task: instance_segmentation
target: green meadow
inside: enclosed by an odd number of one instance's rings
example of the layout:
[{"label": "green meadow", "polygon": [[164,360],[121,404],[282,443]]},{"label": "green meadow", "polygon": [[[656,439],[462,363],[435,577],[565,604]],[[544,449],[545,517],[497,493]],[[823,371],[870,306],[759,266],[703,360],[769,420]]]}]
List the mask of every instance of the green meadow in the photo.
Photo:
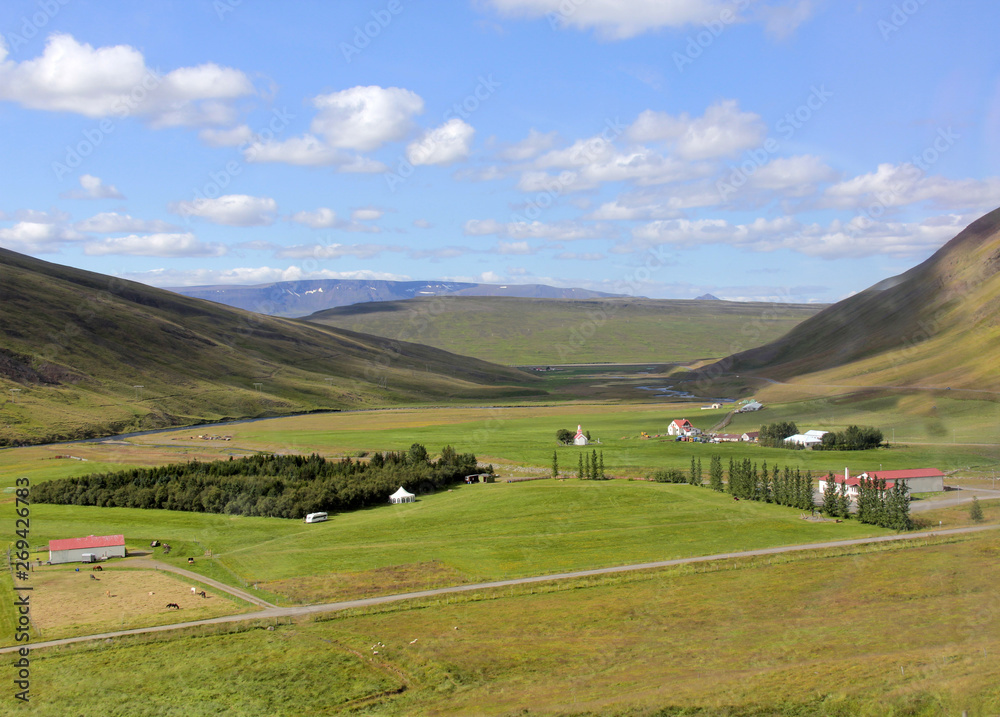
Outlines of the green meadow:
[{"label": "green meadow", "polygon": [[464,485],[400,505],[388,505],[336,515],[326,523],[308,525],[298,521],[136,509],[38,505],[32,508],[39,540],[64,535],[124,533],[138,549],[155,539],[171,543],[174,549],[168,558],[157,551],[156,558],[184,566],[188,557],[197,558],[192,569],[232,584],[235,578],[256,585],[281,602],[318,602],[400,592],[399,579],[404,576],[412,589],[495,580],[784,545],[880,535],[887,531],[849,521],[843,523],[802,521],[799,510],[747,501],[735,503],[730,496],[704,488],[633,481],[546,481]]},{"label": "green meadow", "polygon": [[[357,714],[366,715],[693,715],[727,717],[774,714],[825,717],[984,714],[1000,712],[1000,632],[997,628],[1000,539],[990,533],[958,539],[927,541],[915,546],[869,546],[810,554],[784,555],[490,590],[289,621],[188,630],[167,636],[145,635],[32,653],[33,697],[30,707],[9,706],[7,713],[44,716],[125,714],[136,716]],[[115,672],[114,690],[92,675]]]}]

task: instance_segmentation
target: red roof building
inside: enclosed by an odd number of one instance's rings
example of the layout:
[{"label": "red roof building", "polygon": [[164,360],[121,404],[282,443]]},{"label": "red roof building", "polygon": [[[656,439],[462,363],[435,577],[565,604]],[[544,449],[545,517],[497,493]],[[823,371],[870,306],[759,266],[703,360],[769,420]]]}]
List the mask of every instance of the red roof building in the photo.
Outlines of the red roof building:
[{"label": "red roof building", "polygon": [[[846,482],[848,494],[852,497],[856,497],[862,479],[869,479],[884,480],[887,489],[894,488],[897,480],[905,483],[910,493],[939,492],[944,490],[943,480],[945,476],[939,469],[923,469],[885,470],[867,472],[852,476],[846,468],[843,476],[836,475],[833,479],[834,487],[838,487]],[[826,491],[827,477],[822,477],[819,482],[820,493]]]},{"label": "red roof building", "polygon": [[72,562],[90,562],[96,560],[101,560],[111,557],[125,557],[126,553],[124,536],[120,534],[107,536],[91,536],[80,538],[53,540],[49,541],[49,563],[58,564]]}]

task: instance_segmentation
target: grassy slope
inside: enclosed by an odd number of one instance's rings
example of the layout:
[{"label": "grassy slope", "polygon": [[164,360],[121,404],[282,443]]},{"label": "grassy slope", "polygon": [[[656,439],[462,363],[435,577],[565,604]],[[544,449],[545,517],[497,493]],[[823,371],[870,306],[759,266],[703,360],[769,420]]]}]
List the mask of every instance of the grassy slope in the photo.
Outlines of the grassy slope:
[{"label": "grassy slope", "polygon": [[634,299],[570,300],[451,296],[354,305],[318,312],[306,318],[310,321],[419,343],[500,363],[516,365],[648,361],[685,362],[721,356],[777,338],[802,321],[816,314],[820,307],[811,305]]},{"label": "grassy slope", "polygon": [[[525,386],[534,380],[521,372],[412,344],[389,344],[383,339],[302,322],[263,316],[84,271],[47,263],[0,249],[0,384],[5,402],[0,411],[0,441],[55,439],[227,417],[262,415],[313,409],[451,399],[478,400],[536,392]],[[21,389],[13,399],[10,389]]]},{"label": "grassy slope", "polygon": [[[1000,710],[996,582],[1000,577],[1000,540],[991,534],[953,542],[759,559],[543,585],[425,601],[265,629],[242,628],[236,634],[201,629],[170,638],[148,636],[32,654],[35,692],[29,713],[42,716],[123,714],[136,715],[292,715],[307,714],[438,715],[797,715],[850,716],[992,714]],[[116,670],[115,690],[87,677],[127,663],[129,670]]]},{"label": "grassy slope", "polygon": [[974,222],[925,262],[903,274],[831,306],[769,344],[725,358],[716,369],[732,373],[755,373],[775,379],[795,379],[812,384],[843,383],[867,385],[962,387],[968,389],[1000,391],[1000,377],[993,358],[1000,347],[1000,272],[1000,209]]}]

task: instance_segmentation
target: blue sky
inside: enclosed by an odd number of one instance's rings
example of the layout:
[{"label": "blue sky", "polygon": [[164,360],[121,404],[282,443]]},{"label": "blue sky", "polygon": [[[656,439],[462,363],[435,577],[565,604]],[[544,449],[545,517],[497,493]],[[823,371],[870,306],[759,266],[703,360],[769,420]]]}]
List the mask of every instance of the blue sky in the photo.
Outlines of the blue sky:
[{"label": "blue sky", "polygon": [[993,35],[1000,24],[1000,5],[994,2],[779,0],[481,0],[269,3],[262,0],[217,0],[146,3],[80,0],[7,0],[0,9],[0,133],[5,167],[0,179],[0,246],[56,262],[163,286],[258,283],[309,278],[437,279],[572,286],[660,298],[691,298],[707,292],[732,300],[835,301],[915,265],[1000,201],[1000,51]]}]

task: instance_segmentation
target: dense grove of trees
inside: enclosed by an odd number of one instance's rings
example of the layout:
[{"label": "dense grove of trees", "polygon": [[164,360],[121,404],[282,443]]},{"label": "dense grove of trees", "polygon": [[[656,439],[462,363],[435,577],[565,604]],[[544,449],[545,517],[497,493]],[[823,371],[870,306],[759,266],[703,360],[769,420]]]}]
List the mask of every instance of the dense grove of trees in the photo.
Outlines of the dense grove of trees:
[{"label": "dense grove of trees", "polygon": [[786,421],[784,422],[778,422],[761,426],[759,430],[758,441],[759,445],[769,447],[787,447],[784,443],[784,439],[799,432],[795,422]]},{"label": "dense grove of trees", "polygon": [[861,522],[901,531],[912,529],[912,522],[909,513],[909,491],[904,481],[895,481],[892,489],[886,488],[886,481],[875,477],[860,480],[856,517]]},{"label": "dense grove of trees", "polygon": [[786,466],[781,469],[775,464],[770,470],[765,461],[760,469],[747,458],[741,462],[730,459],[728,489],[733,496],[742,499],[753,500],[808,510],[813,509],[813,480],[810,472],[802,473],[798,467],[793,470]]},{"label": "dense grove of trees", "polygon": [[336,512],[384,503],[400,485],[411,492],[424,493],[444,487],[477,470],[477,458],[471,454],[459,454],[450,446],[446,446],[437,462],[430,461],[426,450],[421,444],[413,444],[407,452],[374,453],[368,463],[350,460],[329,461],[317,455],[305,456],[258,455],[225,461],[198,462],[96,474],[50,481],[32,486],[32,500],[45,503],[163,509],[254,516],[301,518],[312,511]]},{"label": "dense grove of trees", "polygon": [[884,436],[881,431],[873,427],[859,427],[851,424],[844,432],[829,432],[823,435],[821,444],[814,447],[814,449],[829,450],[864,450],[878,448],[883,442]]},{"label": "dense grove of trees", "polygon": [[[884,480],[878,479],[877,475],[871,478],[862,478],[860,482],[856,514],[852,516],[846,482],[840,482],[835,489],[829,489],[824,492],[822,510],[831,516],[842,518],[856,517],[860,522],[897,530],[908,530],[912,528],[912,520],[909,514],[909,490],[904,481],[896,481],[892,489],[887,488]],[[833,473],[827,475],[827,486],[835,485]]]},{"label": "dense grove of trees", "polygon": [[597,450],[593,449],[592,456],[585,450],[579,457],[578,469],[577,474],[578,479],[603,480],[607,479],[605,472],[603,454],[603,450],[598,454]]}]

